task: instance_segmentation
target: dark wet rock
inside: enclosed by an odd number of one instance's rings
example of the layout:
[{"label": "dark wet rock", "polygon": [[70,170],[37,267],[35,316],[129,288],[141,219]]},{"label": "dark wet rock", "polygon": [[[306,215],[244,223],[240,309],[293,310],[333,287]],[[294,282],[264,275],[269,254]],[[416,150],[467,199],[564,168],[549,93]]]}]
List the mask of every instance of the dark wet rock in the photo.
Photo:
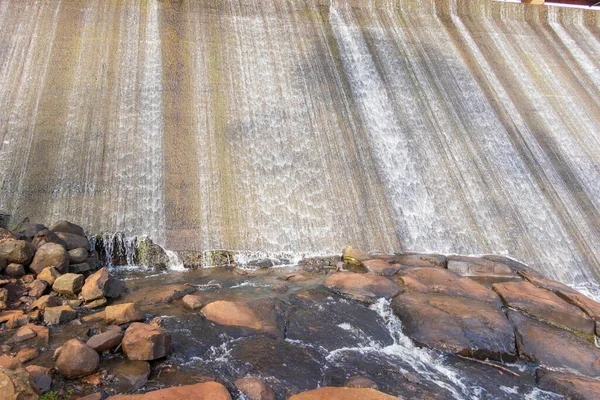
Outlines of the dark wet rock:
[{"label": "dark wet rock", "polygon": [[9,293],[8,289],[4,288],[0,288],[0,301],[5,303],[8,302]]},{"label": "dark wet rock", "polygon": [[28,284],[34,281],[35,279],[35,275],[31,274],[26,274],[28,275],[25,275],[20,279],[23,284]]},{"label": "dark wet rock", "polygon": [[348,380],[345,385],[346,387],[355,388],[366,388],[373,389],[377,390],[378,388],[377,384],[373,381],[370,379],[360,376],[353,376],[348,379]]},{"label": "dark wet rock", "polygon": [[66,250],[71,250],[79,248],[83,248],[90,251],[90,246],[87,238],[84,236],[74,234],[65,232],[57,232],[56,235],[64,242]]},{"label": "dark wet rock", "polygon": [[89,309],[94,309],[106,306],[107,304],[107,299],[104,297],[97,299],[87,303],[84,306],[84,308]]},{"label": "dark wet rock", "polygon": [[212,302],[203,307],[201,312],[205,318],[220,325],[241,327],[264,332],[283,337],[283,322],[279,317],[275,306],[275,302],[269,299],[263,299],[249,302],[239,301],[218,301]]},{"label": "dark wet rock", "polygon": [[398,398],[378,391],[373,389],[361,388],[337,387],[325,387],[301,393],[290,397],[290,400],[358,400],[356,399],[365,400],[398,400]]},{"label": "dark wet rock", "polygon": [[403,284],[406,291],[414,291],[424,293],[437,293],[452,296],[468,298],[501,306],[501,301],[497,294],[492,290],[471,279],[463,277],[451,271],[445,269],[428,267],[422,268],[421,267],[405,269],[400,275],[399,281]]},{"label": "dark wet rock", "polygon": [[125,283],[123,280],[109,276],[109,278],[105,285],[104,289],[104,293],[105,297],[110,298],[117,298],[123,295],[125,291]]},{"label": "dark wet rock", "polygon": [[550,291],[539,288],[528,282],[523,281],[521,282],[506,282],[493,285],[494,290],[498,293],[509,307],[522,311],[536,318],[564,328],[574,330],[582,333],[586,335],[593,335],[595,328],[594,323],[589,316],[582,312],[579,308],[568,303]]},{"label": "dark wet rock", "polygon": [[349,264],[361,264],[362,261],[368,260],[372,258],[369,254],[359,249],[355,248],[351,246],[347,246],[347,247],[343,249],[342,256],[343,261]]},{"label": "dark wet rock", "polygon": [[134,263],[156,268],[166,268],[169,260],[165,250],[160,246],[156,244],[149,238],[139,238],[135,246],[134,255]]},{"label": "dark wet rock", "polygon": [[189,294],[182,298],[182,301],[186,308],[193,310],[196,310],[202,308],[203,304],[203,302],[201,296]]},{"label": "dark wet rock", "polygon": [[0,357],[0,368],[2,368],[12,370],[18,369],[23,367],[22,363],[15,357],[4,355]]},{"label": "dark wet rock", "polygon": [[147,383],[150,372],[150,364],[145,361],[139,361],[123,360],[114,367],[109,370],[110,375],[114,376],[115,380],[110,386],[119,393],[127,393],[132,392],[142,387]]},{"label": "dark wet rock", "polygon": [[519,276],[508,266],[505,264],[477,257],[457,256],[447,256],[447,268],[452,271],[462,276],[485,277],[515,278]]},{"label": "dark wet rock", "polygon": [[145,319],[145,315],[139,306],[135,303],[124,303],[106,307],[105,311],[105,320],[106,324],[113,324],[120,325],[135,321],[142,321]]},{"label": "dark wet rock", "polygon": [[59,302],[57,297],[52,295],[45,295],[43,296],[42,296],[38,299],[31,305],[30,310],[36,310],[34,309],[42,310],[42,311],[47,307],[54,307],[59,305]]},{"label": "dark wet rock", "polygon": [[4,271],[4,274],[13,278],[19,278],[26,274],[23,264],[12,263],[8,264]]},{"label": "dark wet rock", "polygon": [[76,311],[66,304],[65,306],[51,307],[46,307],[44,313],[44,322],[48,325],[57,325],[69,322],[75,319],[77,315]]},{"label": "dark wet rock", "polygon": [[516,329],[517,346],[521,356],[546,366],[557,368],[568,368],[585,375],[593,377],[600,376],[600,350],[587,340],[573,333],[536,320],[516,311],[509,310],[508,315],[510,321]]},{"label": "dark wet rock", "polygon": [[342,295],[358,301],[370,304],[381,298],[389,299],[395,296],[403,290],[398,285],[387,278],[380,276],[368,274],[363,274],[345,272],[341,273],[335,273],[331,275],[324,281],[324,285],[330,289]]},{"label": "dark wet rock", "polygon": [[45,230],[40,231],[36,234],[32,240],[32,245],[35,249],[39,249],[42,246],[47,243],[53,243],[58,244],[64,247],[66,246],[65,242],[54,233],[49,230],[45,229]]},{"label": "dark wet rock", "polygon": [[403,266],[416,267],[429,267],[446,268],[446,256],[439,254],[415,253],[405,253],[403,254],[395,255],[391,258],[390,262],[399,264]]},{"label": "dark wet rock", "polygon": [[70,264],[67,270],[71,273],[82,274],[91,270],[91,268],[89,264],[84,262],[85,263],[74,264]]},{"label": "dark wet rock", "polygon": [[109,330],[105,332],[97,334],[91,337],[86,343],[90,347],[97,351],[98,353],[102,353],[106,351],[112,350],[118,346],[121,342],[123,338],[120,328],[117,330]]},{"label": "dark wet rock", "polygon": [[231,397],[227,389],[222,385],[216,382],[206,382],[192,385],[183,386],[179,386],[148,392],[142,395],[125,395],[111,396],[106,400],[127,400],[131,399],[142,400],[199,400],[231,400]]},{"label": "dark wet rock", "polygon": [[3,399],[10,400],[38,400],[39,391],[33,379],[27,371],[26,369],[22,368],[12,369],[0,368],[0,387],[2,391],[1,395]]},{"label": "dark wet rock", "polygon": [[39,351],[35,348],[23,348],[16,354],[16,358],[22,363],[25,363],[34,359],[39,356]]},{"label": "dark wet rock", "polygon": [[515,340],[513,329],[503,313],[494,305],[469,299],[436,294],[426,294],[413,292],[399,295],[392,302],[393,312],[402,319],[404,332],[419,344],[440,350],[478,358],[485,358],[505,360],[511,360],[516,357]]},{"label": "dark wet rock", "polygon": [[256,378],[242,378],[235,381],[234,383],[237,389],[244,394],[245,398],[249,400],[275,400],[275,394],[271,387],[266,384],[260,380]]},{"label": "dark wet rock", "polygon": [[47,243],[38,248],[38,249],[29,268],[35,273],[38,274],[48,267],[54,267],[59,273],[66,273],[69,265],[69,255],[63,246],[55,243]]},{"label": "dark wet rock", "polygon": [[83,275],[70,273],[68,273],[57,277],[51,289],[60,294],[72,296],[76,295],[82,288],[84,283],[84,279]]},{"label": "dark wet rock", "polygon": [[321,366],[323,362],[322,356],[311,348],[306,346],[297,346],[285,341],[266,336],[259,336],[240,340],[235,343],[231,352],[232,362],[241,375],[277,376],[277,382],[273,382],[271,386],[280,398],[286,398],[295,393],[317,387],[321,377]]},{"label": "dark wet rock", "polygon": [[548,370],[539,368],[536,374],[536,378],[538,385],[541,389],[557,393],[574,400],[595,400],[600,399],[600,380],[585,377],[568,373]]},{"label": "dark wet rock", "polygon": [[60,232],[64,233],[68,233],[84,237],[86,236],[84,229],[80,226],[72,223],[68,221],[59,221],[50,227],[50,231],[56,233]]},{"label": "dark wet rock", "polygon": [[19,240],[19,236],[9,230],[5,228],[0,228],[0,242],[15,240]]},{"label": "dark wet rock", "polygon": [[556,281],[548,279],[544,277],[540,274],[534,271],[519,271],[520,276],[527,281],[540,288],[555,292],[560,291],[566,292],[579,293],[578,292],[566,285]]},{"label": "dark wet rock", "polygon": [[171,350],[171,336],[164,328],[154,325],[139,323],[135,322],[128,327],[123,338],[122,345],[123,351],[130,360],[140,360],[149,361],[167,356]]},{"label": "dark wet rock", "polygon": [[298,340],[330,351],[345,347],[364,346],[372,341],[382,346],[392,345],[393,341],[381,319],[376,312],[361,304],[337,297],[333,297],[324,289],[312,289],[298,292],[291,300],[291,306],[288,313],[287,338],[293,340]]},{"label": "dark wet rock", "polygon": [[32,240],[38,232],[48,229],[45,225],[41,224],[28,224],[23,231],[23,235],[29,240]]},{"label": "dark wet rock", "polygon": [[375,259],[370,260],[366,260],[362,262],[362,265],[372,274],[388,276],[393,275],[397,272],[399,268],[388,263],[387,261]]},{"label": "dark wet rock", "polygon": [[31,346],[35,346],[44,347],[48,345],[49,339],[49,328],[41,326],[32,324],[28,324],[19,328],[13,337],[8,341],[11,343],[18,343],[27,342],[27,344]]},{"label": "dark wet rock", "polygon": [[82,321],[86,323],[99,322],[105,321],[105,314],[106,314],[104,310],[88,315],[87,315],[81,318]]},{"label": "dark wet rock", "polygon": [[58,356],[56,360],[55,367],[60,373],[63,376],[67,378],[73,378],[85,376],[92,374],[98,369],[99,363],[99,357],[96,351],[77,339],[71,339],[65,343],[62,347],[57,350]]},{"label": "dark wet rock", "polygon": [[88,259],[88,251],[84,248],[78,248],[68,251],[68,252],[71,265],[72,264],[85,263]]},{"label": "dark wet rock", "polygon": [[104,297],[105,293],[105,287],[107,282],[109,278],[109,273],[108,268],[104,267],[88,277],[85,281],[85,283],[82,288],[81,295],[86,302],[92,301]]},{"label": "dark wet rock", "polygon": [[37,279],[32,282],[32,283],[28,285],[28,294],[29,296],[37,299],[38,298],[45,294],[49,287],[48,283],[46,281]]},{"label": "dark wet rock", "polygon": [[37,275],[37,280],[42,280],[46,282],[51,286],[53,285],[55,281],[61,274],[55,267],[46,267],[48,268],[44,268],[42,272]]},{"label": "dark wet rock", "polygon": [[32,261],[34,253],[34,249],[31,244],[23,240],[6,240],[0,242],[0,258],[4,259],[8,263],[13,263],[27,265]]},{"label": "dark wet rock", "polygon": [[595,323],[595,331],[596,335],[600,335],[600,303],[599,303],[576,291],[572,290],[568,289],[559,289],[555,292],[560,298],[584,311]]},{"label": "dark wet rock", "polygon": [[52,382],[51,369],[40,366],[34,365],[30,365],[25,368],[33,379],[34,382],[39,389],[42,394],[50,390]]},{"label": "dark wet rock", "polygon": [[152,293],[147,299],[146,304],[165,303],[169,303],[172,301],[177,300],[182,298],[188,294],[194,293],[197,290],[192,286],[182,284],[184,285],[169,285],[157,287],[154,287]]}]

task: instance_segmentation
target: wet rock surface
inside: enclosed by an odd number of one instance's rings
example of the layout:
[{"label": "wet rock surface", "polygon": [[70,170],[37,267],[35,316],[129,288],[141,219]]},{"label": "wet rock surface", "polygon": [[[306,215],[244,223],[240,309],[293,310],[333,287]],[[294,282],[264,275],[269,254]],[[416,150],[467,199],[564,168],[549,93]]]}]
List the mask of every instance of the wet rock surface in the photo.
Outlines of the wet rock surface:
[{"label": "wet rock surface", "polygon": [[397,295],[402,290],[399,286],[385,277],[374,275],[345,272],[343,273],[335,273],[327,277],[324,282],[324,285],[336,292],[355,300],[366,303],[372,303],[380,298],[384,298],[388,299]]}]

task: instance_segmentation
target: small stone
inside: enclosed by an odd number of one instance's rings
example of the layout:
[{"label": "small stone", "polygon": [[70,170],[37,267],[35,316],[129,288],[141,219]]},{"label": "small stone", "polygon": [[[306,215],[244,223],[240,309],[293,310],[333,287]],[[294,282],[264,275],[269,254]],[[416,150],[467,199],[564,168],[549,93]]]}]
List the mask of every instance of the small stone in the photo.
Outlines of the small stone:
[{"label": "small stone", "polygon": [[33,303],[30,308],[32,310],[36,309],[44,311],[43,310],[47,307],[54,307],[58,305],[58,300],[56,296],[50,295],[46,295],[42,296]]},{"label": "small stone", "polygon": [[70,261],[71,264],[77,264],[86,262],[88,258],[88,252],[86,249],[82,248],[78,248],[71,250],[67,253],[69,253]]},{"label": "small stone", "polygon": [[66,300],[66,304],[74,308],[80,307],[83,302],[82,300],[78,299],[69,299],[71,300]]},{"label": "small stone", "polygon": [[23,367],[21,362],[15,357],[10,356],[6,355],[2,355],[4,356],[0,356],[0,368],[6,368],[4,369],[14,370]]},{"label": "small stone", "polygon": [[368,388],[377,390],[378,388],[377,384],[373,381],[370,379],[360,376],[354,376],[350,378],[349,379],[345,385],[346,387],[355,388]]},{"label": "small stone", "polygon": [[582,376],[568,373],[562,371],[558,372],[539,368],[536,373],[536,379],[538,386],[543,390],[554,392],[575,400],[594,400],[600,398],[600,381]]},{"label": "small stone", "polygon": [[6,322],[6,327],[10,329],[16,328],[25,325],[29,322],[29,319],[27,315],[16,315],[12,317]]},{"label": "small stone", "polygon": [[13,278],[19,278],[25,275],[25,269],[23,265],[22,264],[10,263],[6,268],[4,272],[4,274],[5,274]]},{"label": "small stone", "polygon": [[118,392],[123,393],[131,392],[137,390],[147,383],[150,372],[150,364],[145,361],[122,360],[115,368],[110,371],[110,374],[115,377],[116,382],[113,383],[114,387]]},{"label": "small stone", "polygon": [[36,279],[28,286],[29,292],[28,291],[29,296],[36,298],[42,297],[41,296],[45,293],[49,286],[47,282],[42,280]]},{"label": "small stone", "polygon": [[186,307],[192,310],[196,310],[202,308],[202,305],[203,306],[201,297],[197,295],[192,295],[190,294],[185,296],[181,299]]},{"label": "small stone", "polygon": [[50,390],[52,382],[51,373],[51,369],[35,365],[31,365],[26,367],[26,369],[30,374],[42,394]]},{"label": "small stone", "polygon": [[3,323],[8,321],[17,315],[24,315],[23,311],[19,310],[8,310],[6,311],[0,312],[0,323]]},{"label": "small stone", "polygon": [[105,318],[106,324],[114,324],[121,325],[129,322],[136,321],[142,321],[145,319],[145,315],[139,306],[135,303],[124,303],[106,307],[105,312]]},{"label": "small stone", "polygon": [[25,349],[21,349],[17,354],[16,357],[21,363],[25,363],[34,359],[39,356],[39,352],[37,349],[33,348],[23,348]]},{"label": "small stone", "polygon": [[104,267],[88,277],[85,281],[82,290],[82,296],[85,301],[88,302],[104,297],[104,292],[105,286],[109,278],[109,274],[108,269]]},{"label": "small stone", "polygon": [[123,350],[129,359],[134,360],[140,360],[149,361],[167,356],[171,350],[171,336],[166,330],[158,326],[134,322],[129,327],[126,331],[122,343]]},{"label": "small stone", "polygon": [[67,378],[73,378],[85,376],[92,374],[98,369],[99,363],[99,357],[96,351],[80,341],[76,339],[71,339],[64,344],[59,350],[55,365],[56,369],[60,372],[61,375]]},{"label": "small stone", "polygon": [[3,301],[0,301],[0,311],[6,310],[8,308],[7,304]]},{"label": "small stone", "polygon": [[35,280],[35,276],[31,274],[26,274],[28,275],[24,275],[21,279],[21,282],[26,285],[31,283]]},{"label": "small stone", "polygon": [[84,316],[81,320],[86,323],[94,322],[98,322],[105,321],[105,311],[101,311],[88,315]]},{"label": "small stone", "polygon": [[362,265],[367,268],[368,272],[373,274],[380,275],[388,276],[393,275],[398,272],[398,268],[390,264],[386,261],[377,259],[367,260],[362,262]]},{"label": "small stone", "polygon": [[77,274],[69,273],[62,275],[56,279],[52,287],[54,291],[61,294],[73,296],[81,290],[83,286],[84,282],[84,276]]},{"label": "small stone", "polygon": [[385,277],[371,274],[363,274],[346,272],[330,274],[324,282],[324,285],[330,289],[354,300],[370,304],[376,301],[380,298],[384,298],[388,299],[394,297],[403,290],[398,285]]},{"label": "small stone", "polygon": [[278,293],[283,293],[287,292],[290,288],[290,286],[286,284],[279,284],[275,286],[274,285],[273,290]]},{"label": "small stone", "polygon": [[11,341],[14,343],[19,343],[35,337],[36,336],[36,332],[30,327],[25,326],[20,328],[12,338]]},{"label": "small stone", "polygon": [[272,388],[260,380],[255,378],[243,378],[235,381],[235,385],[240,392],[242,392],[248,400],[275,400],[275,394]]},{"label": "small stone", "polygon": [[8,300],[8,289],[4,288],[0,288],[0,301],[6,303]]},{"label": "small stone", "polygon": [[46,307],[44,314],[44,322],[48,325],[57,325],[62,323],[66,323],[75,319],[77,315],[76,311],[69,306],[60,306],[56,307]]},{"label": "small stone", "polygon": [[108,298],[117,298],[121,296],[125,291],[125,283],[123,280],[112,277],[109,278],[105,285],[104,292],[104,296]]},{"label": "small stone", "polygon": [[[28,341],[28,344],[32,346],[44,347],[48,345],[49,339],[49,328],[32,324],[27,324],[19,329],[13,337],[8,342],[15,343],[19,343],[24,341]],[[31,332],[35,333],[32,337]]]},{"label": "small stone", "polygon": [[51,286],[52,286],[57,278],[61,275],[59,271],[54,267],[47,267],[42,270],[37,276],[38,281],[39,280],[45,281]]},{"label": "small stone", "polygon": [[327,400],[331,399],[342,400],[392,400],[398,400],[398,398],[373,389],[367,388],[332,387],[324,387],[317,389],[308,391],[291,396],[288,400]]},{"label": "small stone", "polygon": [[102,307],[106,305],[107,303],[107,299],[103,297],[98,299],[97,299],[85,304],[84,307],[87,309],[93,309]]},{"label": "small stone", "polygon": [[40,310],[35,310],[27,313],[28,316],[30,321],[41,321],[42,318]]},{"label": "small stone", "polygon": [[55,267],[58,272],[66,273],[69,265],[69,255],[63,246],[55,243],[46,243],[39,248],[36,253],[30,266],[29,265],[30,270],[38,274],[48,267]]},{"label": "small stone", "polygon": [[97,334],[93,336],[85,343],[99,353],[114,349],[120,344],[123,338],[123,335],[120,330],[110,330],[106,332]]}]

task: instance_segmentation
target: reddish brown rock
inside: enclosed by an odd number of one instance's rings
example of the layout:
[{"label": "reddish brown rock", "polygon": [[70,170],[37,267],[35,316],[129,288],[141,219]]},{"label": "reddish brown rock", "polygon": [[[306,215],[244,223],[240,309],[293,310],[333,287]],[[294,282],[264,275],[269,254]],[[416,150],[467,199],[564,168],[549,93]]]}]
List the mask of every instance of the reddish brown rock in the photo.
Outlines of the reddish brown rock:
[{"label": "reddish brown rock", "polygon": [[111,350],[117,347],[121,342],[124,337],[120,330],[109,330],[109,331],[97,334],[89,338],[86,344],[95,350],[99,353],[103,353],[105,351]]},{"label": "reddish brown rock", "polygon": [[85,376],[92,374],[98,369],[99,359],[97,352],[87,345],[76,339],[71,339],[64,344],[58,351],[58,356],[56,360],[55,367],[60,373],[63,376],[67,378],[73,378]]},{"label": "reddish brown rock", "polygon": [[398,400],[398,398],[373,389],[363,388],[333,387],[324,387],[291,396],[289,400],[368,400]]},{"label": "reddish brown rock", "polygon": [[84,279],[83,275],[76,274],[68,273],[57,277],[51,289],[60,294],[71,296],[76,295],[82,288],[84,283]]},{"label": "reddish brown rock", "polygon": [[50,307],[46,307],[44,313],[44,322],[48,325],[56,325],[69,322],[75,319],[77,315],[76,311],[66,304],[65,306]]},{"label": "reddish brown rock", "polygon": [[26,367],[26,369],[30,375],[33,379],[36,385],[39,389],[42,394],[50,390],[52,382],[51,371],[49,368],[47,368],[35,365],[31,365]]},{"label": "reddish brown rock", "polygon": [[436,294],[427,294],[415,292],[400,294],[392,302],[392,308],[402,321],[403,329],[407,335],[419,344],[440,350],[483,359],[512,360],[516,358],[515,339],[513,328],[499,308],[492,304],[469,299]]},{"label": "reddish brown rock", "polygon": [[555,371],[551,371],[544,369],[538,369],[536,373],[536,380],[540,388],[544,390],[554,392],[575,400],[595,400],[600,399],[600,380],[588,378],[582,376]]},{"label": "reddish brown rock", "polygon": [[139,306],[135,303],[124,303],[106,307],[104,311],[105,315],[105,320],[106,324],[113,324],[120,325],[131,322],[136,321],[142,321],[145,319],[145,315]]},{"label": "reddish brown rock", "polygon": [[501,306],[501,301],[497,294],[490,289],[471,279],[463,277],[445,269],[437,268],[410,268],[403,271],[399,280],[405,285],[404,289],[407,291],[415,291],[425,293],[438,293],[453,296],[468,298]]},{"label": "reddish brown rock", "polygon": [[42,296],[38,299],[31,305],[30,310],[36,310],[34,309],[42,310],[42,311],[47,307],[53,307],[58,306],[59,302],[56,296],[50,295],[45,295],[43,296]]},{"label": "reddish brown rock", "polygon": [[109,397],[107,400],[192,400],[231,400],[231,396],[224,386],[215,382],[207,382],[193,385],[173,387],[146,393],[142,395],[121,395]]},{"label": "reddish brown rock", "polygon": [[275,394],[271,387],[266,384],[260,380],[255,378],[243,378],[235,381],[235,385],[237,389],[245,395],[246,399],[251,400],[275,400]]},{"label": "reddish brown rock", "polygon": [[281,329],[276,318],[276,314],[273,309],[273,302],[268,300],[264,301],[253,302],[255,303],[239,301],[218,301],[212,302],[202,308],[201,313],[209,320],[221,325],[243,327],[274,334],[279,334]]},{"label": "reddish brown rock", "polygon": [[370,260],[362,261],[362,265],[372,274],[388,276],[392,275],[398,272],[398,267],[393,266],[386,261],[377,259]]},{"label": "reddish brown rock", "polygon": [[[27,344],[31,346],[43,347],[48,346],[49,340],[49,329],[46,327],[33,324],[28,324],[21,327],[10,340],[10,342],[17,343],[27,341]],[[31,331],[36,335],[31,336]]]},{"label": "reddish brown rock", "polygon": [[34,359],[39,356],[39,351],[35,348],[23,348],[17,353],[16,357],[21,363],[25,363]]},{"label": "reddish brown rock", "polygon": [[1,395],[3,400],[38,400],[39,391],[33,379],[27,371],[26,369],[22,368],[12,369],[0,368],[0,387],[2,390]]},{"label": "reddish brown rock", "polygon": [[192,310],[196,310],[202,308],[203,304],[202,299],[200,296],[196,295],[190,295],[183,296],[182,300],[183,304],[188,308]]},{"label": "reddish brown rock", "polygon": [[600,349],[596,348],[594,344],[573,333],[533,319],[517,311],[509,310],[508,315],[510,321],[516,329],[517,345],[521,356],[549,367],[570,369],[591,377],[600,376]]},{"label": "reddish brown rock", "polygon": [[167,356],[171,350],[171,336],[166,330],[158,326],[140,323],[135,322],[131,324],[125,333],[122,343],[123,351],[130,360],[140,360],[149,361]]},{"label": "reddish brown rock", "polygon": [[33,246],[29,243],[23,240],[7,240],[0,242],[0,258],[6,260],[7,263],[12,263],[25,265],[29,265],[29,264],[33,258],[34,252]]},{"label": "reddish brown rock", "polygon": [[66,273],[69,265],[69,255],[63,246],[55,243],[47,243],[38,248],[38,249],[29,268],[37,274],[41,273],[46,267],[54,267],[59,273]]},{"label": "reddish brown rock", "polygon": [[49,286],[47,282],[45,281],[36,279],[32,283],[28,285],[28,295],[36,299],[42,296],[48,290]]},{"label": "reddish brown rock", "polygon": [[109,273],[108,268],[104,267],[88,277],[85,281],[85,283],[83,286],[81,294],[85,301],[87,302],[98,299],[104,297],[104,289],[107,282],[109,278]]},{"label": "reddish brown rock", "polygon": [[342,295],[358,301],[370,304],[381,298],[389,299],[395,296],[403,290],[398,285],[385,277],[369,274],[362,274],[345,272],[343,273],[336,273],[332,274],[324,281],[324,285],[330,289]]},{"label": "reddish brown rock", "polygon": [[102,307],[106,305],[107,303],[107,299],[103,297],[102,298],[94,300],[84,305],[84,308],[88,309],[92,309]]},{"label": "reddish brown rock", "polygon": [[536,318],[558,326],[563,327],[589,335],[594,335],[595,326],[590,317],[583,312],[577,307],[569,304],[550,291],[539,288],[528,282],[523,281],[521,282],[509,282],[494,284],[493,288],[502,298],[506,304],[512,308],[522,311]]},{"label": "reddish brown rock", "polygon": [[449,256],[447,259],[447,268],[452,271],[462,276],[491,277],[517,278],[518,276],[510,267],[503,263],[496,262],[477,257],[457,256]]},{"label": "reddish brown rock", "polygon": [[46,282],[51,286],[53,285],[55,281],[61,274],[55,267],[47,267],[42,270],[42,272],[37,275],[37,280],[41,280]]}]

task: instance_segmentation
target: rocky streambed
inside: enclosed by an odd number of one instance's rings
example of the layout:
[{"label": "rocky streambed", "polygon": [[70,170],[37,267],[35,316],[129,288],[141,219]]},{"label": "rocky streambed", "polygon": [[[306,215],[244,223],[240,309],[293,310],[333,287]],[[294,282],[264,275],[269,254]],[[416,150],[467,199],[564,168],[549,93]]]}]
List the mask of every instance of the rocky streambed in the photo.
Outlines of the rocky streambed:
[{"label": "rocky streambed", "polygon": [[0,388],[5,399],[264,399],[562,399],[600,399],[600,349],[595,345],[600,331],[600,304],[567,286],[548,279],[515,260],[497,256],[471,257],[408,253],[396,254],[370,254],[348,247],[341,256],[306,259],[295,265],[276,266],[266,260],[253,270],[230,261],[217,268],[192,269],[178,272],[149,268],[106,267],[99,261],[82,228],[64,221],[51,227],[29,226],[20,232],[0,230],[0,264],[3,276],[0,281]]}]

